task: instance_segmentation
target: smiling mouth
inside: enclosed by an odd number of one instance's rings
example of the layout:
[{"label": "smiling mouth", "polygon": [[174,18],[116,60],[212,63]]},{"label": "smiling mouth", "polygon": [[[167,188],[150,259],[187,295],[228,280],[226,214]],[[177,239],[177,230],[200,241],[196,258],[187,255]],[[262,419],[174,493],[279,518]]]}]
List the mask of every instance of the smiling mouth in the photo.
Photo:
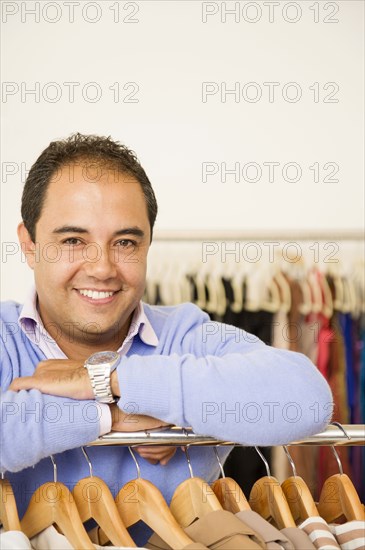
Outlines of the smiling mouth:
[{"label": "smiling mouth", "polygon": [[77,289],[77,292],[83,296],[89,298],[96,301],[106,299],[111,297],[119,291],[100,291],[85,289]]}]

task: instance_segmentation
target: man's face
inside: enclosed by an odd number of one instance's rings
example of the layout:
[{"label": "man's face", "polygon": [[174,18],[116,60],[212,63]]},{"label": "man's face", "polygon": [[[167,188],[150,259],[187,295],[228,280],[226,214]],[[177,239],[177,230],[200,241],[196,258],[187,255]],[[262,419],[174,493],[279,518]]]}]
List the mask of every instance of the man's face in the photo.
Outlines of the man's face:
[{"label": "man's face", "polygon": [[49,333],[60,343],[60,337],[83,345],[107,343],[116,350],[125,334],[132,314],[144,292],[148,249],[150,241],[150,229],[145,199],[140,184],[132,176],[102,167],[78,164],[65,166],[50,182],[40,218],[36,225],[36,245],[32,243],[23,225],[18,228],[21,241],[28,239],[27,247],[30,252],[27,256],[28,263],[34,272],[40,314]]}]

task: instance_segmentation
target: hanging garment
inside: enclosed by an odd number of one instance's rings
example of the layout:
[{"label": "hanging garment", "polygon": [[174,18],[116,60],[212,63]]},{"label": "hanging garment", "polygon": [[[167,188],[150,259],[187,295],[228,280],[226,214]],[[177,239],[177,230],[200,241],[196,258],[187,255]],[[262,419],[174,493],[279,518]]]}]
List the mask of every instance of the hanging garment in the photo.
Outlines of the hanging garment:
[{"label": "hanging garment", "polygon": [[353,321],[350,313],[340,313],[340,323],[344,339],[345,348],[346,366],[347,399],[349,410],[349,417],[350,423],[354,423],[355,401],[355,395],[356,389],[355,384],[354,361],[353,323]]},{"label": "hanging garment", "polygon": [[265,543],[267,550],[294,550],[294,547],[291,541],[279,530],[264,519],[256,512],[249,510],[245,510],[236,514],[236,517],[242,521],[248,526],[261,536]]},{"label": "hanging garment", "polygon": [[[360,388],[365,388],[365,313],[362,313],[360,320],[360,336],[361,340],[360,355]],[[360,411],[361,423],[365,423],[365,391],[361,391],[360,398]]]},{"label": "hanging garment", "polygon": [[[340,315],[336,310],[331,320],[331,326],[334,333],[334,337],[330,343],[330,353],[328,373],[328,381],[332,391],[335,405],[332,420],[345,424],[349,423],[350,411],[348,404],[346,373],[346,354],[344,337],[341,328]],[[336,462],[329,447],[319,447],[319,458],[317,463],[318,483],[319,487],[322,487],[326,479],[332,475],[338,473],[338,467]],[[339,446],[337,450],[345,473],[351,478],[353,477],[349,460],[349,448]]]},{"label": "hanging garment", "polygon": [[307,534],[314,545],[318,550],[339,550],[340,547],[330,529],[330,528],[325,520],[319,516],[315,517],[310,517],[298,526]]},{"label": "hanging garment", "polygon": [[[148,542],[146,548],[153,550],[171,550],[171,547],[166,544],[158,535],[154,534]],[[202,544],[197,542],[193,542],[180,550],[208,550],[206,546]],[[151,541],[153,540],[154,542]]]},{"label": "hanging garment", "polygon": [[[234,479],[243,491],[246,497],[248,497],[255,481],[266,474],[265,466],[254,448],[236,446],[230,453],[224,466],[225,475]],[[238,313],[232,312],[228,306],[226,312],[222,320],[225,323],[234,325],[250,334],[250,338],[255,336],[269,346],[272,342],[273,313],[261,310],[259,311],[245,311],[244,309]],[[223,278],[222,281],[225,287],[228,304],[233,301],[233,293],[231,283]],[[271,447],[265,447],[261,449],[270,466],[271,466]],[[246,297],[246,281],[243,284],[243,300],[245,303]]]},{"label": "hanging garment", "polygon": [[315,547],[308,536],[305,532],[296,527],[289,527],[281,530],[281,532],[287,536],[294,546],[295,550],[315,550]]},{"label": "hanging garment", "polygon": [[[73,546],[70,544],[65,536],[58,533],[54,526],[50,526],[39,534],[31,539],[31,543],[34,550],[73,550]],[[123,549],[111,546],[106,546],[102,547],[98,545],[94,545],[96,550],[101,550],[104,548],[119,550],[128,550],[124,548]]]},{"label": "hanging garment", "polygon": [[[65,536],[59,533],[54,526],[50,526],[30,540],[27,538],[25,534],[19,531],[0,532],[0,548],[5,550],[74,550],[74,548],[69,542]],[[104,548],[112,550],[133,550],[130,548],[120,548],[112,546],[104,546],[94,545],[96,550],[101,550]],[[146,550],[142,548],[141,550]]]},{"label": "hanging garment", "polygon": [[[288,313],[287,349],[305,354],[315,361],[318,356],[318,337],[319,327],[317,314],[303,315],[300,309],[304,299],[303,291],[298,281],[291,279],[287,276],[291,291],[291,306]],[[298,475],[303,478],[312,494],[316,495],[317,483],[317,473],[318,449],[315,447],[292,447],[290,452],[296,468]],[[292,475],[289,463],[286,456],[283,452],[279,453],[279,448],[275,447],[275,456],[274,469],[280,479],[285,479]]]},{"label": "hanging garment", "polygon": [[30,542],[26,535],[20,531],[9,531],[5,532],[0,532],[0,548],[5,550],[32,550]]},{"label": "hanging garment", "polygon": [[365,550],[365,521],[358,521],[354,520],[341,525],[337,525],[331,524],[329,526],[332,532],[335,536],[342,550]]},{"label": "hanging garment", "polygon": [[[212,550],[258,550],[266,548],[265,543],[261,536],[256,533],[249,527],[229,512],[223,510],[219,510],[210,513],[196,521],[184,530],[189,537],[199,542]],[[172,550],[158,535],[154,534],[149,540],[145,547],[152,550]]]}]

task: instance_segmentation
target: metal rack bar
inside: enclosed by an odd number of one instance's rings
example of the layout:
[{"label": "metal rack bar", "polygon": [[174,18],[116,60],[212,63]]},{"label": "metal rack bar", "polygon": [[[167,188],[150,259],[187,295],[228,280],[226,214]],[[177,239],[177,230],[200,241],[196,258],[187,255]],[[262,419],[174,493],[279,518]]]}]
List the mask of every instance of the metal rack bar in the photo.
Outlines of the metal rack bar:
[{"label": "metal rack bar", "polygon": [[[233,442],[217,440],[211,437],[198,435],[193,432],[191,428],[169,427],[149,431],[137,432],[111,432],[101,437],[89,444],[89,446],[122,445],[122,446],[145,445],[173,445],[177,446],[190,445],[235,445]],[[320,446],[331,445],[342,446],[365,445],[365,425],[343,425],[344,430],[348,434],[348,438],[339,427],[330,424],[324,431],[299,441],[288,443],[288,445],[315,445]]]}]

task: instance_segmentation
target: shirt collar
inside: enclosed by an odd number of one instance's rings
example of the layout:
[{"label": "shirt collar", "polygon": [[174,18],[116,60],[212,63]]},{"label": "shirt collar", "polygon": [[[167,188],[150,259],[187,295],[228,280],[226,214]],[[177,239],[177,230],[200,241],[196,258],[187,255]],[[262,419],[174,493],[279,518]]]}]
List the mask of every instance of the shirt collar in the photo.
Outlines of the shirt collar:
[{"label": "shirt collar", "polygon": [[137,307],[134,312],[128,333],[126,337],[125,342],[126,343],[130,340],[137,334],[145,344],[153,346],[157,346],[158,342],[158,338],[148,318],[145,313],[142,300],[140,301]]},{"label": "shirt collar", "polygon": [[[36,342],[36,337],[38,333],[38,343],[39,341],[39,336],[46,336],[50,337],[45,329],[37,308],[37,293],[34,285],[25,301],[19,316],[18,323],[21,329],[31,341]],[[139,336],[144,343],[151,346],[157,346],[158,342],[158,338],[148,318],[145,313],[142,300],[137,306],[133,314],[129,330],[125,339],[120,349],[132,340],[135,335],[139,334]]]}]

